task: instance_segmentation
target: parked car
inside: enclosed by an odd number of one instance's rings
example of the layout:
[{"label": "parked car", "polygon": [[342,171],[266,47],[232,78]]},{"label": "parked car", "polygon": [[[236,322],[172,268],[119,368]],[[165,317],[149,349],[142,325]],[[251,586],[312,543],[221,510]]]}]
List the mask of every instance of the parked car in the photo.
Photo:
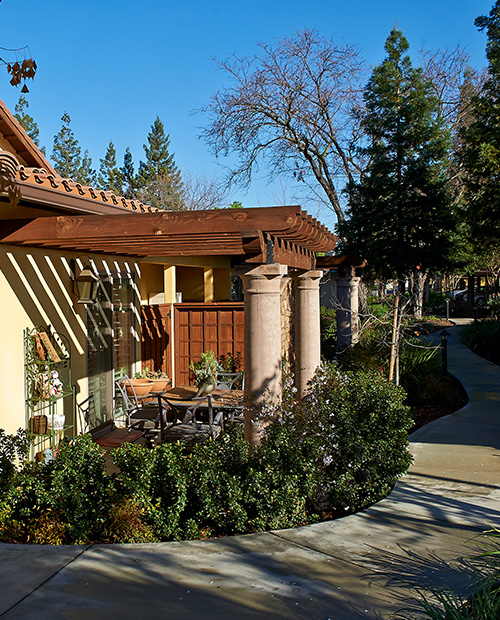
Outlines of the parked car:
[{"label": "parked car", "polygon": [[[474,305],[478,307],[486,307],[486,298],[484,292],[480,291],[476,291],[474,295]],[[468,292],[466,288],[465,290],[455,291],[452,294],[455,300],[462,303],[467,303],[468,299]]]}]

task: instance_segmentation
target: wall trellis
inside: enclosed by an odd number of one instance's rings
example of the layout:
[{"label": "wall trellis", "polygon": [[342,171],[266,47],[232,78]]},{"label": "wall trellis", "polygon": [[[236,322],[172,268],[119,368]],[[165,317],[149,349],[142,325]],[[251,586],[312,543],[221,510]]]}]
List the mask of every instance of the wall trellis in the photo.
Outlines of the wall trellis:
[{"label": "wall trellis", "polygon": [[48,460],[52,458],[55,449],[65,437],[74,437],[76,433],[75,414],[75,394],[71,379],[71,351],[67,338],[49,328],[36,327],[24,329],[25,384],[26,426],[33,434],[32,458]]}]

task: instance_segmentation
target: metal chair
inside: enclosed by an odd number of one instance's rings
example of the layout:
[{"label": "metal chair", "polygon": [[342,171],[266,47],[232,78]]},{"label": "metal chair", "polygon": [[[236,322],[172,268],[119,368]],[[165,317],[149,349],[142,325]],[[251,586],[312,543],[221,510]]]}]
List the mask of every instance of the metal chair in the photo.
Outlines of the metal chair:
[{"label": "metal chair", "polygon": [[216,385],[216,389],[235,389],[235,385],[241,381],[241,387],[237,388],[243,390],[244,388],[244,371],[233,373],[226,373],[222,372],[217,374]]},{"label": "metal chair", "polygon": [[[218,389],[225,389],[230,390],[237,389],[244,390],[244,371],[233,373],[218,373],[216,387]],[[243,413],[243,405],[237,405],[228,412],[225,412],[228,415],[228,419],[232,422],[234,422],[234,417]],[[223,421],[224,411],[220,410],[216,412],[215,423],[220,425],[223,429]],[[234,388],[236,384],[237,388]]]},{"label": "metal chair", "polygon": [[[214,438],[214,425],[222,425],[222,421],[218,417],[214,422],[214,410],[212,402],[212,395],[208,394],[198,397],[194,397],[190,399],[177,402],[163,395],[157,394],[159,406],[165,408],[165,406],[172,411],[174,416],[180,421],[180,424],[195,424],[200,430],[203,424],[196,416],[199,410],[206,409],[208,414],[208,419],[209,433],[210,437]],[[206,400],[206,408],[203,406]]]},{"label": "metal chair", "polygon": [[76,404],[78,415],[78,432],[88,433],[92,427],[92,417],[95,417],[95,412],[94,395],[92,394],[87,397],[87,398],[80,402],[76,402]]},{"label": "metal chair", "polygon": [[[173,418],[170,411],[170,415],[166,408],[162,407],[159,400],[154,396],[147,396],[143,399],[138,397],[132,384],[128,376],[125,376],[114,382],[123,401],[123,405],[127,418],[127,428],[130,430],[137,430],[141,433],[140,437],[145,437],[147,447],[152,448],[154,437],[159,435],[162,442],[164,440],[167,423]],[[178,422],[174,418],[173,423]],[[151,402],[152,397],[156,400]],[[145,402],[147,398],[150,402]]]}]

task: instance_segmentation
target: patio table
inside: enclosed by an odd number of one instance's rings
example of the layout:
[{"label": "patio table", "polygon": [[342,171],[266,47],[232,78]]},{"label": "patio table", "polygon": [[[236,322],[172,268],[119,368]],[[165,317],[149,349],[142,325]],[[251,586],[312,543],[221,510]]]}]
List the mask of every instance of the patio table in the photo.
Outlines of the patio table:
[{"label": "patio table", "polygon": [[[182,423],[187,423],[195,420],[196,412],[199,410],[208,412],[210,433],[213,437],[213,429],[214,425],[219,425],[223,430],[223,423],[224,415],[235,411],[242,408],[243,404],[243,390],[216,389],[210,394],[195,398],[197,391],[197,387],[187,386],[179,386],[166,391],[164,394],[157,396],[160,407],[162,401],[173,407],[183,413]],[[213,414],[215,409],[216,413],[215,420]]]}]

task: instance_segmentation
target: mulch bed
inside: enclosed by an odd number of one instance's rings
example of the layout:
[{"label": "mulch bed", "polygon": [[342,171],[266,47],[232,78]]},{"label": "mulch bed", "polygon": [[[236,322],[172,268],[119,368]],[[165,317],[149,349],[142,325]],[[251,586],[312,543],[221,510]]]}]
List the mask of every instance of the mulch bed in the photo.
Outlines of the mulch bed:
[{"label": "mulch bed", "polygon": [[[415,422],[414,426],[410,432],[414,431],[428,423],[441,417],[448,415],[457,411],[466,405],[468,401],[468,397],[459,381],[453,378],[453,382],[456,390],[456,405],[451,407],[439,406],[430,406],[414,407],[414,418]],[[420,322],[412,325],[412,327],[416,336],[426,335],[454,326],[454,323],[443,318],[424,319]]]},{"label": "mulch bed", "polygon": [[421,336],[430,334],[440,330],[454,326],[454,323],[444,318],[423,319],[423,320],[417,323],[412,324],[411,328],[415,336]]},{"label": "mulch bed", "polygon": [[414,426],[411,430],[410,433],[434,420],[458,411],[466,405],[468,401],[468,396],[460,382],[460,381],[451,375],[447,375],[450,380],[450,385],[454,391],[455,401],[454,406],[434,406],[430,405],[419,407],[413,406],[414,415]]}]

